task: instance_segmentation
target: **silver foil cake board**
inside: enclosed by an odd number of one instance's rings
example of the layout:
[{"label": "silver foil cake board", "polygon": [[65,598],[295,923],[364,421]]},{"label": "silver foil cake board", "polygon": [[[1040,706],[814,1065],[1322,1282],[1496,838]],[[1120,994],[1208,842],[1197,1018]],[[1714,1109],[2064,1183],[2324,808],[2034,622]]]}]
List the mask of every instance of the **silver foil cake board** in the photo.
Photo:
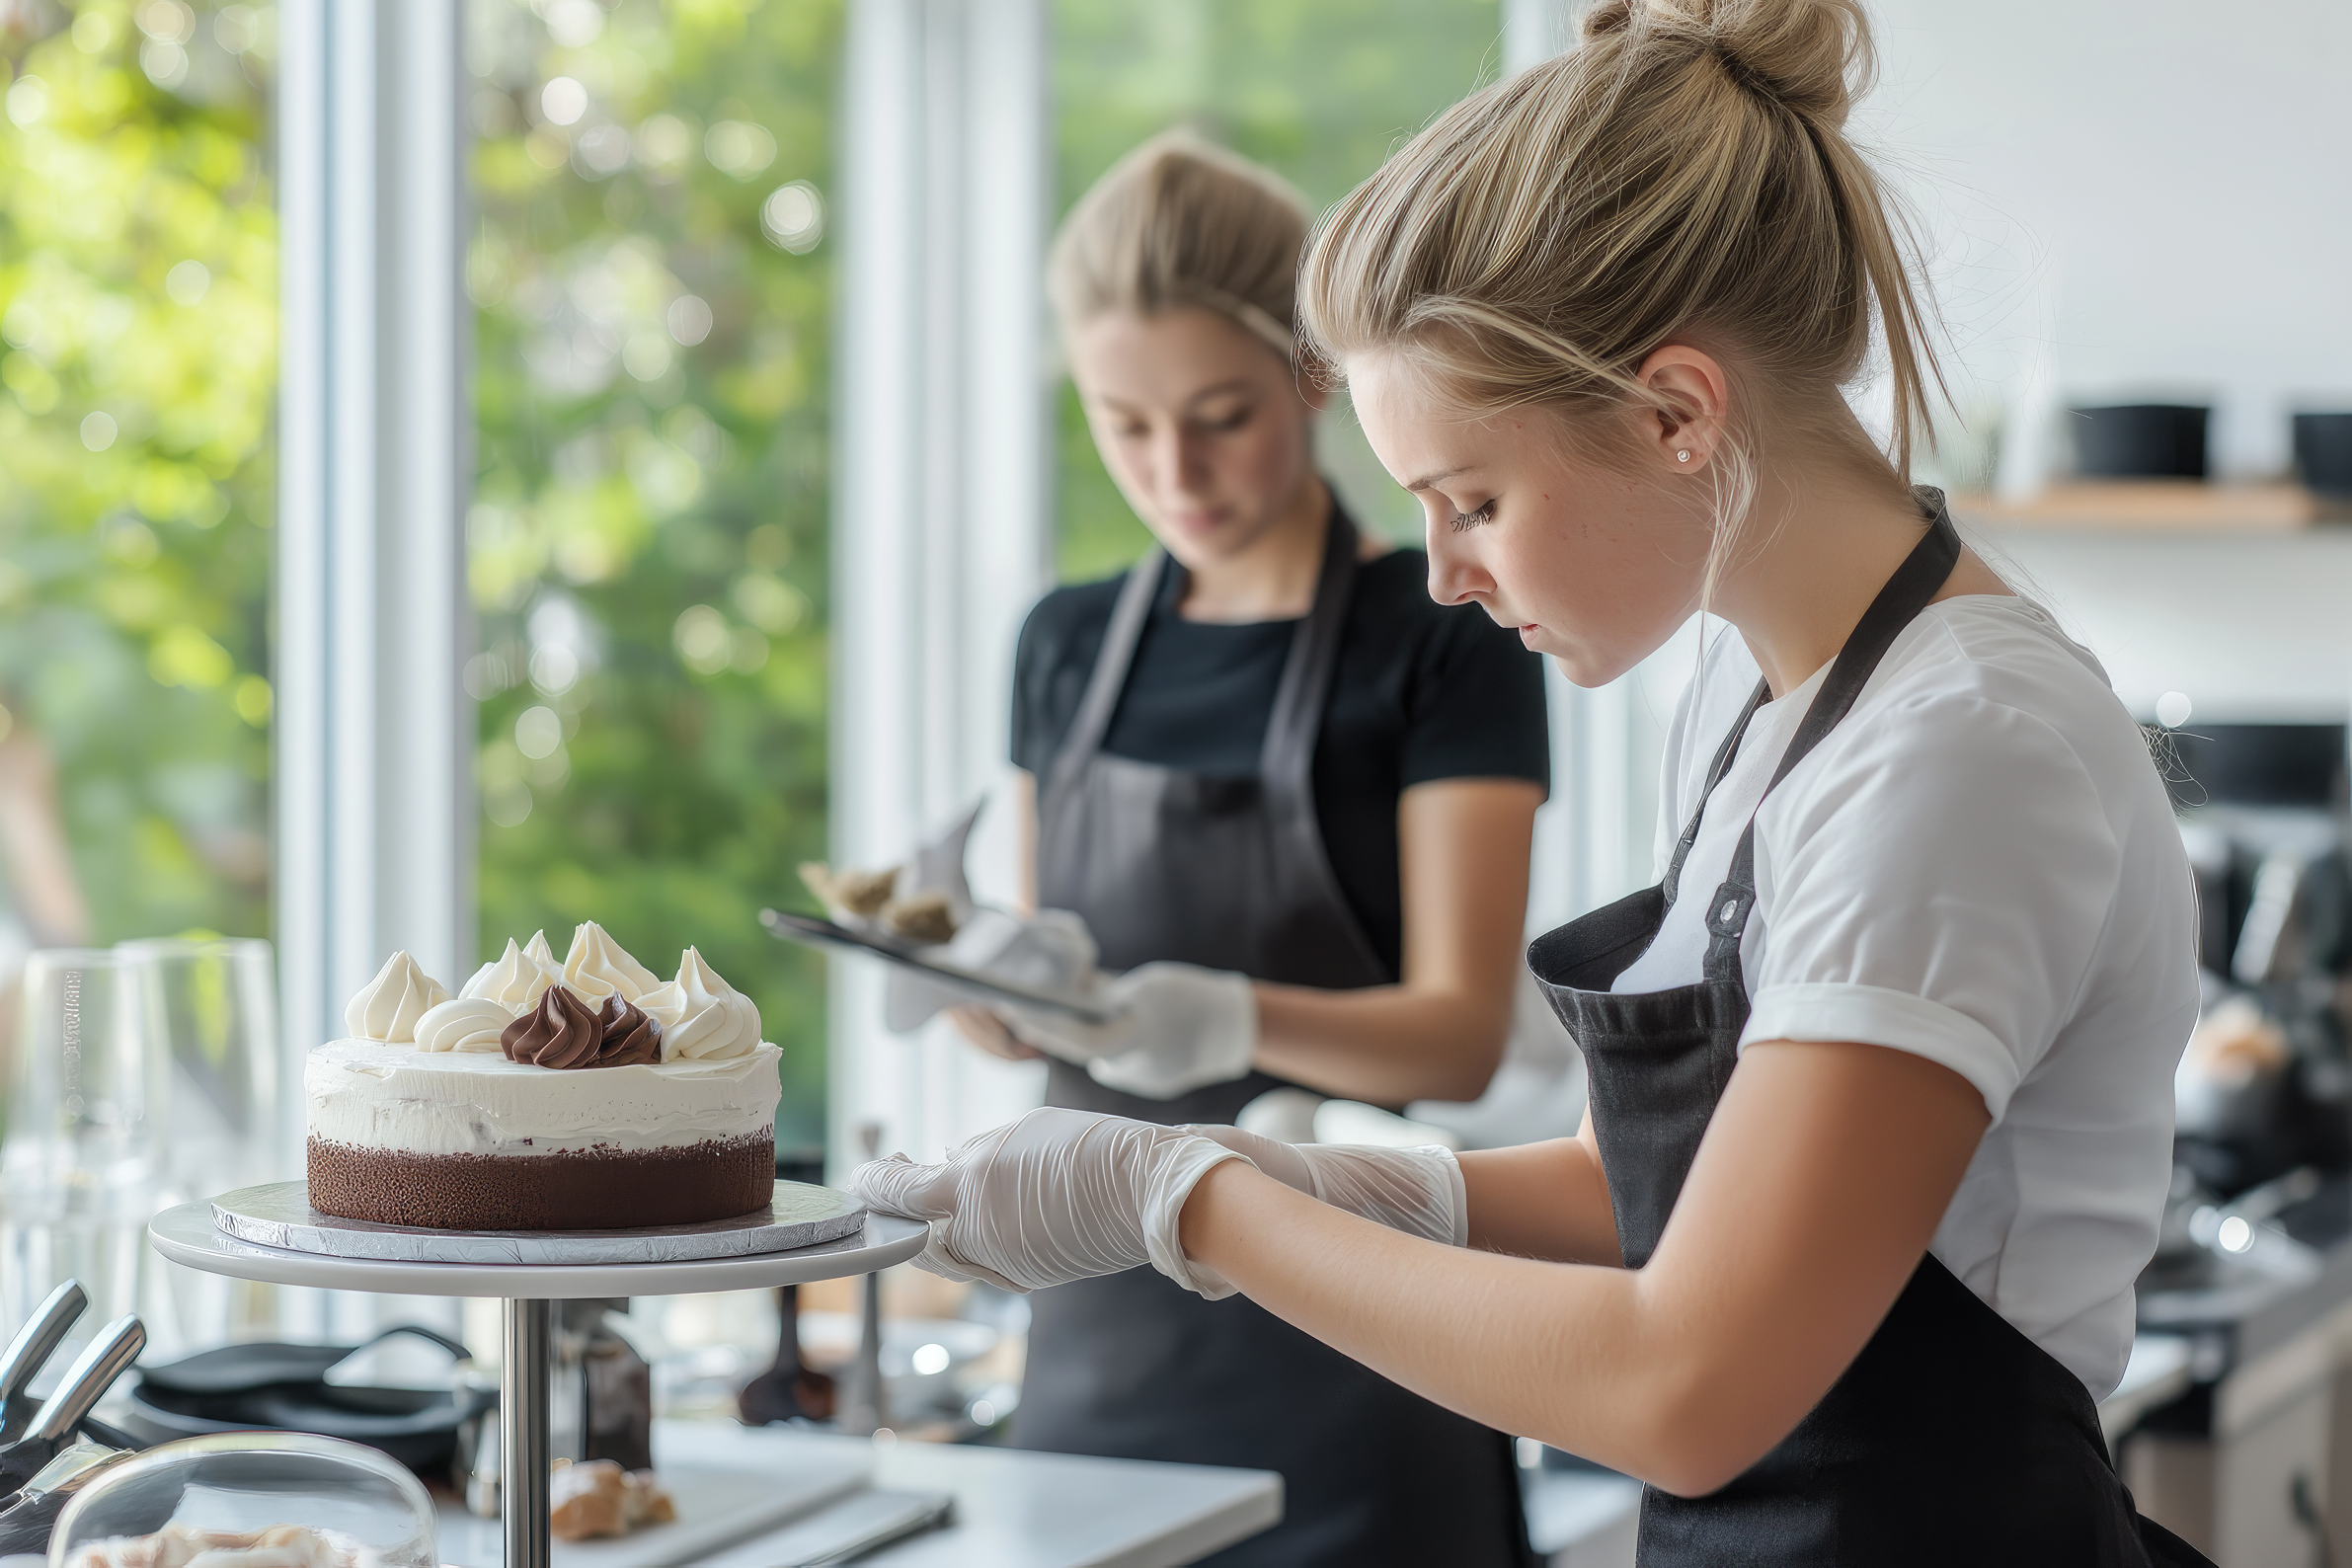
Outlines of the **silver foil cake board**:
[{"label": "silver foil cake board", "polygon": [[245,1188],[216,1197],[209,1206],[215,1228],[228,1235],[260,1246],[339,1258],[389,1262],[540,1266],[581,1266],[676,1263],[787,1252],[840,1240],[862,1230],[867,1211],[856,1199],[833,1189],[794,1182],[776,1181],[769,1211],[693,1224],[594,1231],[457,1231],[373,1223],[322,1214],[309,1207],[306,1182],[297,1180]]}]

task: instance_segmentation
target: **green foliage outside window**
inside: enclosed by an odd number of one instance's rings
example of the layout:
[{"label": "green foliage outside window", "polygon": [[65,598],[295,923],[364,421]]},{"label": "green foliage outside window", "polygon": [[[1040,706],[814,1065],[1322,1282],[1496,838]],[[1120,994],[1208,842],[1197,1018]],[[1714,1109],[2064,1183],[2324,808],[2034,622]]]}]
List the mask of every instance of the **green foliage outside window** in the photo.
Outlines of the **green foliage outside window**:
[{"label": "green foliage outside window", "polygon": [[[1500,65],[1501,14],[1495,0],[1052,0],[1057,210],[1065,210],[1120,155],[1157,131],[1182,122],[1281,173],[1320,211],[1341,196],[1442,109],[1495,75]],[[1064,386],[1058,425],[1058,567],[1063,580],[1080,581],[1124,570],[1150,541],[1100,464],[1075,396]],[[1419,539],[1420,510],[1396,489],[1366,445],[1343,400],[1323,419],[1322,461],[1361,522],[1393,537]]]},{"label": "green foliage outside window", "polygon": [[766,1035],[785,1049],[783,1135],[806,1142],[823,1127],[823,965],[766,937],[754,918],[761,905],[790,900],[796,863],[824,853],[827,357],[831,262],[822,238],[841,12],[836,0],[468,0],[477,225],[467,264],[477,314],[478,490],[467,527],[480,652],[466,671],[480,708],[480,915],[484,957],[543,926],[560,952],[575,921],[594,919],[657,971],[690,943],[760,1007]]},{"label": "green foliage outside window", "polygon": [[[91,1],[7,8],[5,118],[0,119],[0,782],[11,831],[0,861],[0,941],[100,942],[198,928],[267,935],[268,599],[273,493],[271,430],[276,375],[276,228],[265,139],[274,19],[267,6],[199,4]],[[28,843],[61,829],[70,874],[44,882]]]}]

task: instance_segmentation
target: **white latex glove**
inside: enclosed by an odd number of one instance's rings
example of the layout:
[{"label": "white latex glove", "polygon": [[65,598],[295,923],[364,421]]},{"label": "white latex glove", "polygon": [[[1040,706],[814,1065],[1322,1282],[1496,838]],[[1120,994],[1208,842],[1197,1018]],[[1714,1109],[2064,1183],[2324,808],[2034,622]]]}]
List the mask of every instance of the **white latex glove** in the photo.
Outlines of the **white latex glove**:
[{"label": "white latex glove", "polygon": [[1038,1009],[1000,1008],[1017,1037],[1047,1054],[1085,1063],[1090,1076],[1106,1087],[1146,1098],[1169,1099],[1206,1085],[1239,1078],[1249,1070],[1259,1041],[1255,993],[1247,976],[1176,963],[1152,963],[1110,980],[1101,990],[1113,1018],[1100,1026]]},{"label": "white latex glove", "polygon": [[1404,1148],[1342,1144],[1292,1144],[1229,1126],[1191,1125],[1176,1130],[1202,1137],[1247,1158],[1263,1172],[1307,1196],[1387,1227],[1456,1247],[1467,1246],[1466,1190],[1454,1153],[1440,1145]]},{"label": "white latex glove", "polygon": [[851,1188],[873,1211],[931,1221],[930,1239],[917,1265],[955,1281],[980,1279],[1018,1293],[1123,1271],[1147,1262],[1198,1294],[1216,1300],[1233,1291],[1220,1275],[1186,1260],[1177,1233],[1182,1205],[1202,1176],[1218,1163],[1245,1156],[1192,1132],[1076,1110],[1047,1107],[966,1142],[937,1164],[915,1164],[901,1154],[867,1163],[852,1173]]},{"label": "white latex glove", "polygon": [[[1044,910],[1028,920],[998,909],[977,908],[949,944],[929,951],[934,960],[995,979],[1054,992],[1086,994],[1099,988],[1095,944],[1081,917],[1068,911]],[[894,964],[890,966],[885,987],[885,1024],[896,1033],[912,1033],[945,1007],[970,1003],[996,1005],[1002,1001],[995,993],[934,978]]]}]

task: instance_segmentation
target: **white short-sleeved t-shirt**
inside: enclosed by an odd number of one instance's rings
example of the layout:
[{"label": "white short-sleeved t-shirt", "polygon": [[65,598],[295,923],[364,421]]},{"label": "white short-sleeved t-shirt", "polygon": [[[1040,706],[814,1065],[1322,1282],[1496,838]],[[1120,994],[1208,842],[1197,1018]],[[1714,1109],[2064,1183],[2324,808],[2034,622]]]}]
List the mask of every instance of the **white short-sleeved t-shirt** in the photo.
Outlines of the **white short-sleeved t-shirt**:
[{"label": "white short-sleeved t-shirt", "polygon": [[[1753,1010],[1742,1041],[1859,1042],[1912,1052],[1951,1068],[1980,1090],[1993,1120],[1929,1249],[1972,1291],[2103,1396],[2121,1380],[2134,1330],[2134,1280],[2153,1253],[2169,1177],[2175,1067],[2197,1016],[2192,880],[2168,801],[2140,730],[2113,694],[2097,662],[2025,598],[1967,594],[1931,605],[1898,636],[1847,716],[1772,793],[1757,818],[1757,902],[1743,940],[1743,969]],[[1674,905],[1654,944],[1615,980],[1616,992],[1655,991],[1698,980],[1707,940],[1703,918],[1746,823],[1827,670],[1758,711],[1732,769],[1709,802]],[[1703,795],[1707,770],[1760,674],[1736,632],[1714,639],[1670,730],[1661,794],[1659,871]]]}]

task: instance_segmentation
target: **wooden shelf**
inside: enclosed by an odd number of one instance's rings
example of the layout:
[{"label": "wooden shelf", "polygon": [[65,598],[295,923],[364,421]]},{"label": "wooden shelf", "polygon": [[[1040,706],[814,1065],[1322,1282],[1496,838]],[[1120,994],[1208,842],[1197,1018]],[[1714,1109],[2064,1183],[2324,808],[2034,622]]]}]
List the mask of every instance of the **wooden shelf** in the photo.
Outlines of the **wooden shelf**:
[{"label": "wooden shelf", "polygon": [[2026,502],[2008,502],[1981,492],[1952,497],[1953,510],[1967,519],[2002,526],[2187,532],[2285,532],[2329,522],[2352,520],[2352,500],[2321,496],[2295,484],[2217,484],[2188,480],[2144,480],[2055,484]]}]

